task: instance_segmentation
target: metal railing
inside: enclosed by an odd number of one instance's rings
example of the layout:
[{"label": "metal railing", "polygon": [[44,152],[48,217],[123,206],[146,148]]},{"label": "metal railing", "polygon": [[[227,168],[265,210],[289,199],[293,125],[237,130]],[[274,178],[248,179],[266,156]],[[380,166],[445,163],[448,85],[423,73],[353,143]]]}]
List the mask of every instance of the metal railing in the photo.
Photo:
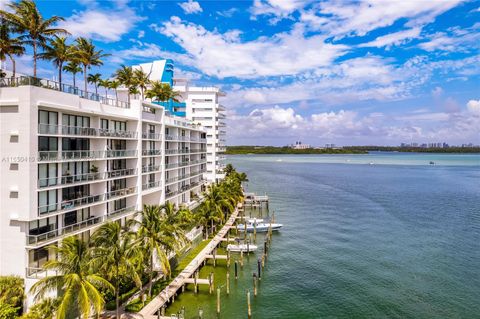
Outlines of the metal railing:
[{"label": "metal railing", "polygon": [[161,166],[159,165],[149,165],[147,166],[143,166],[142,169],[142,173],[145,173],[152,172],[160,170]]},{"label": "metal railing", "polygon": [[128,207],[122,208],[114,211],[107,214],[107,218],[113,218],[118,216],[124,214],[132,212],[136,210],[135,208],[137,207],[133,206],[130,206]]},{"label": "metal railing", "polygon": [[125,169],[107,171],[102,173],[97,172],[95,173],[91,172],[87,173],[71,175],[64,175],[56,177],[46,178],[40,178],[38,181],[38,187],[45,187],[56,186],[60,185],[81,183],[86,182],[106,179],[120,177],[135,175],[137,170],[133,168]]},{"label": "metal railing", "polygon": [[55,81],[28,76],[20,76],[13,78],[5,78],[0,81],[0,87],[34,86],[49,89],[79,96],[79,97],[90,100],[99,102],[102,104],[122,108],[130,108],[130,104],[127,102],[114,99],[107,97],[94,93],[82,90],[77,87],[67,84],[61,84]]},{"label": "metal railing", "polygon": [[42,242],[52,239],[80,230],[84,229],[99,223],[104,220],[102,216],[96,217],[93,216],[88,219],[80,222],[57,229],[42,234],[34,235],[27,235],[27,245],[36,245]]},{"label": "metal railing", "polygon": [[152,182],[149,182],[145,184],[142,185],[142,190],[144,190],[152,188],[160,187],[161,185],[161,181],[156,181]]},{"label": "metal railing", "polygon": [[137,170],[136,168],[127,168],[129,169],[112,170],[105,172],[105,178],[113,178],[129,176],[134,175],[136,174]]},{"label": "metal railing", "polygon": [[96,159],[103,158],[104,154],[104,151],[76,150],[78,151],[38,151],[38,161],[52,161],[71,160],[92,159]]},{"label": "metal railing", "polygon": [[137,155],[137,150],[107,150],[106,152],[105,150],[105,155],[107,158],[118,157],[133,157]]},{"label": "metal railing", "polygon": [[53,212],[60,212],[75,209],[84,206],[100,202],[116,197],[130,195],[136,193],[136,187],[131,187],[112,191],[103,194],[93,195],[88,195],[83,197],[72,199],[65,199],[61,202],[57,202],[57,203],[38,206],[38,211],[39,215],[47,214]]},{"label": "metal railing", "polygon": [[149,150],[142,150],[142,155],[144,156],[148,156],[161,155],[161,150],[151,149]]},{"label": "metal railing", "polygon": [[145,139],[161,139],[161,136],[163,136],[159,133],[143,132],[142,134],[142,138]]}]

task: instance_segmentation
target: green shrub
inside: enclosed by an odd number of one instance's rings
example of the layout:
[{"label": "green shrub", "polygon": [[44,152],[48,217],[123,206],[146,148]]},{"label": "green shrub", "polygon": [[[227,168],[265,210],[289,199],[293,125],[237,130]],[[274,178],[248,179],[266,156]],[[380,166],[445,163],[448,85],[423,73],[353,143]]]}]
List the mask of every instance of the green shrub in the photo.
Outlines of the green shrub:
[{"label": "green shrub", "polygon": [[0,276],[0,304],[5,305],[10,305],[12,308],[17,309],[16,312],[17,314],[21,314],[21,310],[23,306],[24,294],[24,281],[20,277],[14,276]]},{"label": "green shrub", "polygon": [[12,319],[17,318],[17,314],[19,310],[19,308],[18,307],[14,307],[11,305],[0,301],[0,319]]}]

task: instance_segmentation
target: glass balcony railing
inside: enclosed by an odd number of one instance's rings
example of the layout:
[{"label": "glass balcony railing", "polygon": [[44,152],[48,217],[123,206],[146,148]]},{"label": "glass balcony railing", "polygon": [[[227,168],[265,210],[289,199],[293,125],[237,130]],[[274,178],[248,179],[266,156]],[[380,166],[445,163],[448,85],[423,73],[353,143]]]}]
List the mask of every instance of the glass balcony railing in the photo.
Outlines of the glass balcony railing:
[{"label": "glass balcony railing", "polygon": [[108,150],[106,151],[105,152],[105,157],[109,158],[118,157],[133,157],[137,156],[137,151],[135,150]]},{"label": "glass balcony railing", "polygon": [[152,181],[154,182],[149,182],[147,183],[142,185],[142,190],[145,190],[153,188],[160,187],[161,185],[161,181]]},{"label": "glass balcony railing", "polygon": [[85,91],[71,85],[65,84],[50,80],[38,78],[30,76],[20,76],[13,78],[5,78],[0,81],[0,87],[34,86],[52,90],[59,91],[65,93],[76,95],[82,98],[98,102],[102,104],[122,108],[130,108],[130,104],[127,102],[121,101],[107,97],[94,93]]},{"label": "glass balcony railing", "polygon": [[145,139],[153,139],[157,140],[161,139],[161,134],[157,133],[145,132],[142,133],[142,138]]},{"label": "glass balcony railing", "polygon": [[128,188],[111,191],[107,193],[95,195],[89,195],[73,199],[65,199],[61,202],[51,204],[43,205],[38,205],[38,211],[39,215],[43,215],[48,214],[54,212],[61,212],[69,210],[77,209],[77,208],[97,203],[117,197],[129,195],[136,193],[136,187],[130,187]]},{"label": "glass balcony railing", "polygon": [[149,165],[147,166],[143,166],[142,169],[142,173],[145,173],[152,172],[160,170],[161,166],[159,165]]},{"label": "glass balcony railing", "polygon": [[161,155],[161,150],[150,149],[148,150],[142,150],[142,155],[145,156],[150,156]]}]

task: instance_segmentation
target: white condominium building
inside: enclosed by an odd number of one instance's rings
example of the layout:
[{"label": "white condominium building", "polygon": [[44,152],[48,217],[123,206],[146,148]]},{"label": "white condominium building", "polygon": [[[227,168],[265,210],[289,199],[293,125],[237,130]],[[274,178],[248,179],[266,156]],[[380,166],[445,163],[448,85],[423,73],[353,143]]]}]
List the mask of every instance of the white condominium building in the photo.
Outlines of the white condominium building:
[{"label": "white condominium building", "polygon": [[186,119],[166,112],[164,107],[140,100],[122,102],[88,93],[67,85],[61,87],[55,82],[24,77],[18,77],[14,87],[0,79],[0,185],[0,275],[17,275],[25,278],[26,292],[38,278],[46,275],[42,270],[42,265],[56,256],[46,247],[58,244],[64,237],[74,235],[87,239],[97,227],[106,221],[115,220],[123,223],[146,204],[163,204],[166,200],[177,204],[196,205],[196,200],[204,187],[207,157],[206,131],[201,126]]},{"label": "white condominium building", "polygon": [[172,60],[166,59],[133,66],[134,69],[141,69],[149,75],[150,80],[168,83],[177,91],[181,93],[183,102],[178,102],[170,101],[157,103],[165,107],[167,113],[186,118],[194,123],[200,124],[206,130],[207,148],[207,163],[205,177],[210,182],[215,182],[224,178],[225,156],[226,131],[225,122],[225,107],[219,103],[219,97],[225,96],[218,87],[204,87],[190,86],[189,81],[185,79],[178,79],[174,77],[174,66]]}]

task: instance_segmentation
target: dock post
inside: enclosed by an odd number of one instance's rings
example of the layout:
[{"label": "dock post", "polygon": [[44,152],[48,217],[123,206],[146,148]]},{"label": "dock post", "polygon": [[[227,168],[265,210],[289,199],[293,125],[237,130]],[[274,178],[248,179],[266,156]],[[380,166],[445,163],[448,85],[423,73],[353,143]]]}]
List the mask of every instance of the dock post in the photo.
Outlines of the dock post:
[{"label": "dock post", "polygon": [[212,294],[212,274],[211,272],[208,278],[209,282],[209,293]]},{"label": "dock post", "polygon": [[257,261],[258,275],[258,279],[261,280],[261,261],[260,257]]},{"label": "dock post", "polygon": [[265,240],[264,245],[264,255],[267,256],[268,254],[267,240],[266,242]]},{"label": "dock post", "polygon": [[261,258],[263,259],[261,259],[262,267],[263,269],[265,266],[265,253],[264,255],[263,253]]},{"label": "dock post", "polygon": [[257,276],[254,272],[253,275],[253,280],[254,294],[255,298],[257,295]]},{"label": "dock post", "polygon": [[238,263],[239,262],[235,261],[234,266],[235,280],[239,279],[238,278]]},{"label": "dock post", "polygon": [[230,266],[231,258],[230,252],[231,251],[227,250],[227,267],[229,270]]},{"label": "dock post", "polygon": [[220,288],[217,288],[217,314],[220,314]]},{"label": "dock post", "polygon": [[216,247],[213,251],[213,266],[216,267]]},{"label": "dock post", "polygon": [[240,255],[240,265],[242,269],[243,267],[243,250],[241,250]]},{"label": "dock post", "polygon": [[245,221],[244,223],[244,240],[246,240],[247,234],[247,225]]},{"label": "dock post", "polygon": [[198,291],[197,278],[198,280],[198,271],[196,271],[194,277],[194,291],[196,295]]},{"label": "dock post", "polygon": [[272,215],[272,223],[275,223],[275,213],[273,210]]},{"label": "dock post", "polygon": [[161,317],[162,316],[166,315],[165,314],[165,308],[163,305],[160,310]]},{"label": "dock post", "polygon": [[247,290],[247,307],[248,318],[251,319],[251,309],[250,296],[250,292],[251,291]]},{"label": "dock post", "polygon": [[227,271],[226,276],[226,292],[228,296],[230,292],[230,276],[229,271]]},{"label": "dock post", "polygon": [[256,223],[254,223],[254,236],[253,234],[254,238],[254,242],[256,243],[256,238],[257,230]]},{"label": "dock post", "polygon": [[185,290],[185,285],[182,285],[182,292],[186,291]]}]

